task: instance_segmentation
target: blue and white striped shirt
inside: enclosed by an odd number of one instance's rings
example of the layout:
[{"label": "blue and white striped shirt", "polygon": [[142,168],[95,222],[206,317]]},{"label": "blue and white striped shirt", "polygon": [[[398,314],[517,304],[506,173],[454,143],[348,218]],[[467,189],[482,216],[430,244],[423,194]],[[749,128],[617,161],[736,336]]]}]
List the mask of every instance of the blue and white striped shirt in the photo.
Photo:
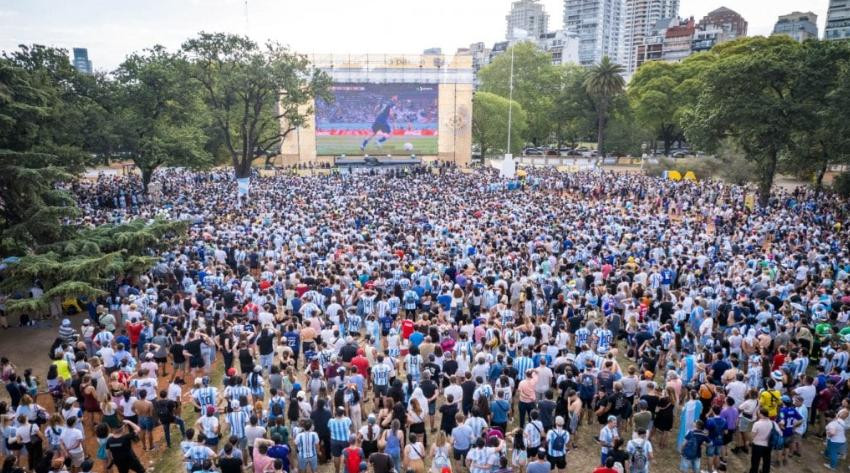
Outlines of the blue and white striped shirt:
[{"label": "blue and white striped shirt", "polygon": [[376,386],[385,386],[388,384],[388,380],[390,369],[386,364],[382,363],[377,363],[372,369],[372,380]]},{"label": "blue and white striped shirt", "polygon": [[525,379],[525,375],[526,371],[534,368],[533,361],[530,357],[523,356],[516,359],[515,364],[517,371],[517,379],[520,380]]},{"label": "blue and white striped shirt", "polygon": [[526,448],[535,448],[540,446],[544,429],[542,423],[538,420],[530,422],[525,426],[524,430],[526,437]]},{"label": "blue and white striped shirt", "polygon": [[203,411],[206,406],[211,405],[216,406],[217,388],[213,387],[203,387],[195,390],[194,397],[201,409]]},{"label": "blue and white striped shirt", "polygon": [[231,412],[226,415],[226,420],[230,427],[230,434],[241,439],[245,437],[245,427],[248,417],[246,413],[241,410]]},{"label": "blue and white striped shirt", "polygon": [[[566,430],[556,428],[549,431],[547,435],[547,454],[554,457],[566,456],[566,449],[570,439],[570,434]],[[553,447],[557,438],[562,438],[564,441],[564,448],[561,450],[557,450]]]},{"label": "blue and white striped shirt", "polygon": [[351,434],[351,429],[352,421],[347,417],[343,417],[339,418],[334,418],[329,421],[328,424],[331,436],[331,440],[337,441],[348,442]]},{"label": "blue and white striped shirt", "polygon": [[316,444],[320,441],[317,433],[311,431],[307,432],[301,432],[296,436],[295,441],[299,458],[307,459],[315,457],[317,453],[316,450]]}]

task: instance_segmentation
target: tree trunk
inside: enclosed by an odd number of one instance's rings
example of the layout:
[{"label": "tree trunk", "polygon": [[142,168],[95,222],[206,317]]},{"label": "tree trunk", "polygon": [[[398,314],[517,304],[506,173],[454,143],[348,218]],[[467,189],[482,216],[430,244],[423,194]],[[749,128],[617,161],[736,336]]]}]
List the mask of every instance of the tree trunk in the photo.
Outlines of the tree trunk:
[{"label": "tree trunk", "polygon": [[765,207],[769,203],[770,194],[776,170],[777,162],[777,152],[774,150],[770,150],[767,157],[767,161],[763,167],[761,176],[759,180],[759,202],[760,206]]},{"label": "tree trunk", "polygon": [[823,165],[818,171],[816,176],[815,191],[815,200],[819,197],[821,192],[823,188],[823,180],[826,173],[828,169],[828,161],[824,161]]},{"label": "tree trunk", "polygon": [[234,159],[234,170],[236,178],[249,178],[251,175],[251,162],[250,158],[246,157],[240,157]]},{"label": "tree trunk", "polygon": [[141,174],[142,180],[142,185],[144,194],[147,195],[150,182],[152,178],[155,168],[145,167],[140,167]]},{"label": "tree trunk", "polygon": [[597,156],[596,165],[598,166],[604,162],[605,154],[605,129],[607,118],[607,104],[602,103],[600,106],[598,117],[597,144]]}]

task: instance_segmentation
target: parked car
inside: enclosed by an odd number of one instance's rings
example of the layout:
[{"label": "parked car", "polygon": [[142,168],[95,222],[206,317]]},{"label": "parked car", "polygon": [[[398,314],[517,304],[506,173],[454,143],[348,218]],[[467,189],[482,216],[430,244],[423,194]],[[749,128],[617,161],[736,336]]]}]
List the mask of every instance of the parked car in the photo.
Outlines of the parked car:
[{"label": "parked car", "polygon": [[545,155],[548,156],[559,156],[560,154],[559,150],[558,149],[550,148],[545,151]]},{"label": "parked car", "polygon": [[544,151],[542,149],[538,148],[528,147],[530,148],[525,148],[523,151],[523,155],[526,156],[542,156],[544,155]]}]

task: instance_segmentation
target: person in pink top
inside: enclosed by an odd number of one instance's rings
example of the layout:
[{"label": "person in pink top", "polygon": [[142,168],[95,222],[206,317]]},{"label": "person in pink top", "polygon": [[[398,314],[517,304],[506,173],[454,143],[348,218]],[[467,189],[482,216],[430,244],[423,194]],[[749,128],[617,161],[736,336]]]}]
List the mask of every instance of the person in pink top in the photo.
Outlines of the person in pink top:
[{"label": "person in pink top", "polygon": [[257,438],[254,443],[252,455],[253,467],[254,473],[264,473],[268,468],[273,463],[274,459],[267,455],[269,447],[274,445],[272,441],[262,438]]},{"label": "person in pink top", "polygon": [[526,370],[525,377],[518,385],[517,392],[519,403],[519,407],[520,425],[524,425],[525,416],[529,414],[536,407],[536,398],[535,387],[537,383],[537,370],[535,369]]}]

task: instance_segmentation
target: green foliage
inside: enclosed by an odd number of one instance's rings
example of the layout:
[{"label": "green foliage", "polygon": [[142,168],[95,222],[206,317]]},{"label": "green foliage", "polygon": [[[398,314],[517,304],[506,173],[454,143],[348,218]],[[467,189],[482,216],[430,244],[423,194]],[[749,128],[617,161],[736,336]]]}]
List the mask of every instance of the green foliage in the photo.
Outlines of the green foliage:
[{"label": "green foliage", "polygon": [[227,150],[237,177],[250,177],[252,160],[278,147],[285,136],[297,128],[306,125],[306,119],[312,112],[312,104],[317,95],[331,101],[329,90],[330,79],[326,74],[312,67],[306,56],[296,54],[276,43],[270,42],[263,47],[246,37],[220,33],[202,33],[185,42],[181,48],[187,64],[185,72],[200,88],[218,136],[217,142]]},{"label": "green foliage", "polygon": [[776,171],[779,156],[789,148],[792,132],[807,112],[798,99],[796,86],[802,71],[801,46],[786,36],[774,36],[769,38],[758,37],[739,40],[718,46],[713,52],[718,58],[701,74],[702,90],[695,108],[687,114],[685,131],[690,141],[708,150],[715,150],[723,139],[732,138],[748,158],[758,164],[758,177],[761,205],[766,204]]},{"label": "green foliage", "polygon": [[[473,142],[479,145],[482,156],[491,153],[504,151],[507,141],[508,116],[509,100],[492,93],[484,92],[477,92],[473,100],[473,113],[472,128]],[[520,104],[513,102],[511,114],[511,148],[510,152],[518,155],[523,145],[523,136],[527,129],[527,114]]]},{"label": "green foliage", "polygon": [[206,115],[197,85],[185,76],[186,65],[184,59],[167,51],[160,45],[140,53],[135,53],[128,56],[115,73],[118,85],[114,115],[121,149],[126,152],[141,171],[143,186],[146,192],[153,172],[162,165],[202,168],[214,165],[213,156],[204,149],[206,138],[203,128],[206,121]]},{"label": "green foliage", "polygon": [[605,133],[611,114],[612,102],[623,93],[625,83],[622,75],[624,71],[623,67],[611,61],[606,55],[599,63],[591,67],[584,84],[588,95],[593,99],[597,116],[597,148],[601,160],[606,154],[605,142]]},{"label": "green foliage", "polygon": [[843,197],[850,197],[850,173],[844,172],[836,177],[833,182],[832,187],[834,191]]},{"label": "green foliage", "polygon": [[680,96],[680,86],[685,78],[684,73],[685,67],[680,63],[671,63],[654,61],[642,65],[635,74],[629,84],[628,91],[631,106],[636,120],[640,126],[648,130],[663,141],[664,155],[669,155],[672,142],[681,138],[682,132],[681,127],[678,121],[679,109],[686,103]]},{"label": "green foliage", "polygon": [[559,91],[556,96],[553,117],[555,125],[555,136],[560,149],[563,143],[567,143],[574,148],[578,142],[591,136],[595,130],[596,118],[593,110],[594,104],[584,85],[588,75],[588,69],[574,64],[570,64],[560,67],[560,84]]},{"label": "green foliage", "polygon": [[780,167],[783,171],[807,178],[814,177],[816,188],[820,190],[824,176],[830,164],[847,164],[850,160],[850,100],[847,96],[850,91],[847,81],[850,77],[850,46],[846,42],[810,41],[803,44],[801,53],[802,69],[794,94],[803,107],[797,127],[791,135],[791,144],[781,157]]},{"label": "green foliage", "polygon": [[508,99],[510,95],[511,53],[514,57],[513,98],[528,114],[528,129],[525,135],[527,140],[536,145],[547,144],[553,129],[552,117],[559,89],[560,74],[558,70],[551,62],[551,56],[537,48],[532,42],[522,42],[513,46],[479,71],[478,76],[481,83],[479,91],[492,93]]},{"label": "green foliage", "polygon": [[0,148],[18,151],[33,151],[62,156],[67,164],[82,166],[91,160],[88,151],[96,150],[102,143],[109,143],[107,120],[107,111],[100,101],[104,97],[101,93],[102,76],[95,77],[79,73],[71,66],[66,50],[35,45],[21,47],[16,51],[4,52],[0,62],[0,111]]}]

